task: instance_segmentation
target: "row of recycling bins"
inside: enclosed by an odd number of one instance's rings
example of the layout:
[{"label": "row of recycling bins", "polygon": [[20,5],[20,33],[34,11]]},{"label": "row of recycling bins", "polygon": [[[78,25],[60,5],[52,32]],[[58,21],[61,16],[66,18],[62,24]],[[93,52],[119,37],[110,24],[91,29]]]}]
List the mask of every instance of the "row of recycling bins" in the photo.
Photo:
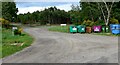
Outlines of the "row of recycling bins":
[{"label": "row of recycling bins", "polygon": [[71,26],[70,25],[69,31],[70,29],[70,33],[78,33],[76,32],[81,33],[85,33],[98,32],[108,32],[106,33],[111,32],[113,33],[111,34],[120,34],[120,24],[110,24],[110,26],[102,26],[98,25],[100,26],[87,27],[85,25]]}]

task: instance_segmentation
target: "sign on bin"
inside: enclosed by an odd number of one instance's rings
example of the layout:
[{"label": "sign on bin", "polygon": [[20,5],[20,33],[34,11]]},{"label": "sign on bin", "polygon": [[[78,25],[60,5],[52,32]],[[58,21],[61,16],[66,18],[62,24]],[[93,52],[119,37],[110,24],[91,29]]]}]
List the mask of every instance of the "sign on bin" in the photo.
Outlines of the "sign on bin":
[{"label": "sign on bin", "polygon": [[82,28],[82,30],[85,30],[85,28]]},{"label": "sign on bin", "polygon": [[95,33],[96,32],[101,32],[101,28],[103,27],[99,26],[95,26],[93,28]]},{"label": "sign on bin", "polygon": [[77,30],[78,29],[74,27],[73,30]]}]

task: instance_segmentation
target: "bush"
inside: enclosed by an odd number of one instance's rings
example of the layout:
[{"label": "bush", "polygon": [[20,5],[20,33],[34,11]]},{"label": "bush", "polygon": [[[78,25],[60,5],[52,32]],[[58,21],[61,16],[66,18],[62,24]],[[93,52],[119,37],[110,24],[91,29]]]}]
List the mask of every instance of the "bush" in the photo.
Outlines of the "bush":
[{"label": "bush", "polygon": [[95,23],[89,20],[84,20],[82,24],[83,25],[89,26],[93,26],[94,24]]},{"label": "bush", "polygon": [[2,18],[0,18],[0,21],[2,25],[2,27],[7,28],[11,27],[10,26],[10,22],[9,21]]},{"label": "bush", "polygon": [[91,22],[89,26],[91,26],[91,28],[94,24],[94,22]]},{"label": "bush", "polygon": [[94,22],[94,25],[102,25],[100,26],[105,25],[105,22],[102,20],[98,20]]},{"label": "bush", "polygon": [[20,29],[15,29],[14,31],[14,35],[21,35],[21,34],[23,30],[22,28],[18,28]]},{"label": "bush", "polygon": [[118,20],[113,17],[113,18],[110,19],[110,24],[119,24]]}]

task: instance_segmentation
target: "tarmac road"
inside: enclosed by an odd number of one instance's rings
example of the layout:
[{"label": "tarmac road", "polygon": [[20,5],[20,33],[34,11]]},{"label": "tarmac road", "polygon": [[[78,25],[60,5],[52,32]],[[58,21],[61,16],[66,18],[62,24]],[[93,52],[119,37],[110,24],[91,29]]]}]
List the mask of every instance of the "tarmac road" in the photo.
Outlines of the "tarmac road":
[{"label": "tarmac road", "polygon": [[74,34],[66,33],[54,32],[48,31],[46,27],[42,27],[38,28],[26,28],[23,30],[27,32],[35,38],[35,40],[33,44],[30,47],[26,48],[23,50],[5,58],[2,59],[3,63],[118,63],[118,37],[106,36],[95,35],[87,34]]}]

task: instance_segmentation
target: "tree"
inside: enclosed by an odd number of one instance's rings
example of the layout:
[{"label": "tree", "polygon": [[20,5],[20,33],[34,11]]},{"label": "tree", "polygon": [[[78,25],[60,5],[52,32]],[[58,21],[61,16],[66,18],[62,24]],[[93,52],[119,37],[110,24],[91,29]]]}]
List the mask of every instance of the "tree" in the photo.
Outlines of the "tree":
[{"label": "tree", "polygon": [[77,4],[76,6],[72,4],[71,7],[73,11],[79,11],[80,9],[80,8]]},{"label": "tree", "polygon": [[84,20],[88,20],[87,19],[94,21],[98,20],[100,16],[101,15],[99,10],[97,6],[96,7],[97,3],[93,2],[80,2],[81,11],[81,15]]},{"label": "tree", "polygon": [[120,24],[120,13],[119,15],[120,11],[120,0],[119,2],[115,2],[112,9],[111,13],[111,17],[115,18],[116,20],[117,18]]},{"label": "tree", "polygon": [[16,4],[13,2],[2,2],[2,17],[7,20],[13,22],[16,20],[17,16],[18,9],[16,8]]},{"label": "tree", "polygon": [[115,0],[110,0],[113,2],[106,2],[106,0],[100,0],[103,2],[97,2],[96,0],[92,0],[95,2],[90,2],[88,1],[90,0],[85,0],[89,2],[83,2],[82,1],[82,0],[80,2],[81,12],[80,17],[81,15],[83,19],[86,20],[86,19],[89,20],[87,19],[94,21],[94,22],[98,21],[96,22],[101,21],[105,20],[103,21],[106,23],[103,25],[107,25],[106,26],[110,24],[110,22],[111,24],[110,19],[116,17],[114,18],[120,20],[120,16],[119,18],[120,14],[119,16],[120,10],[120,6],[119,8],[120,4],[119,6],[120,2],[115,2]]},{"label": "tree", "polygon": [[76,5],[76,6],[72,4],[71,7],[72,8],[71,11],[68,12],[70,16],[70,19],[73,24],[77,25],[81,23],[81,14],[80,16],[81,13],[80,6]]},{"label": "tree", "polygon": [[[114,0],[110,3],[105,2],[105,0],[102,0],[103,1],[103,3],[99,3],[97,1],[99,7],[100,7],[102,13],[104,18],[104,21],[105,21],[105,25],[108,25],[109,24],[110,16],[111,16],[111,11],[112,11],[112,8],[114,3]],[[105,12],[107,12],[107,14],[105,15]],[[103,9],[103,7],[106,9]],[[104,4],[103,4],[104,3]]]},{"label": "tree", "polygon": [[51,24],[55,24],[68,23],[67,20],[68,22],[67,18],[68,20],[70,16],[69,17],[69,13],[68,13],[63,10],[58,9],[55,7],[51,7],[42,11],[36,11],[32,13],[29,13],[29,12],[26,14],[22,14],[18,15],[18,20],[19,18],[21,22],[24,23],[32,23],[30,24],[34,23],[39,22],[39,23],[44,25],[48,23]]}]

